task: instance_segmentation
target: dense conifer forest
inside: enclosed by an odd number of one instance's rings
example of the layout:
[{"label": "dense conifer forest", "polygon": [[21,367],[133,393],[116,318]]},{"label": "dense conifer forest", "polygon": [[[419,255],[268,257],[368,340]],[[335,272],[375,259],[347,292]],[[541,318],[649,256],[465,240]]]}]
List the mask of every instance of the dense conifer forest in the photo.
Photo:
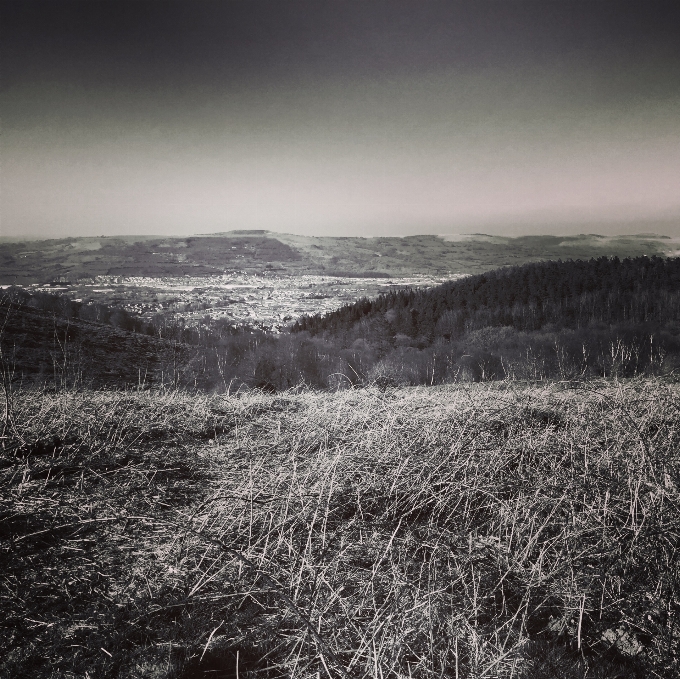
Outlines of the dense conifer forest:
[{"label": "dense conifer forest", "polygon": [[441,337],[448,339],[479,328],[505,326],[520,331],[536,331],[546,327],[577,329],[603,323],[666,323],[678,319],[678,293],[680,289],[680,260],[642,257],[622,260],[604,257],[587,261],[551,261],[501,269],[444,284],[433,289],[393,291],[374,300],[365,299],[327,315],[301,318],[293,327],[293,331],[307,331],[314,335],[351,332],[357,323],[385,318],[392,333],[424,338],[430,342]]},{"label": "dense conifer forest", "polygon": [[579,375],[635,374],[673,368],[680,330],[680,260],[642,257],[622,260],[604,257],[587,261],[551,261],[501,269],[444,284],[433,289],[393,291],[374,300],[364,299],[324,316],[305,317],[296,322],[291,331],[366,354],[369,346],[379,358],[372,371],[375,378],[403,383],[441,382],[464,379],[573,377]]}]

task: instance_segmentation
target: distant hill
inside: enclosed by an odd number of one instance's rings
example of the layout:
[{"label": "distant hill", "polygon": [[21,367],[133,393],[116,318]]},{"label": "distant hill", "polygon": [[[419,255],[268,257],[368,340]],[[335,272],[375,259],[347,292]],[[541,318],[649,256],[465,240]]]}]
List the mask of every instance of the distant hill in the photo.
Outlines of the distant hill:
[{"label": "distant hill", "polygon": [[0,241],[0,284],[45,284],[55,281],[76,281],[101,276],[206,276],[237,271],[253,273],[272,272],[293,275],[306,274],[384,276],[475,274],[496,268],[549,259],[586,259],[603,255],[624,257],[673,255],[678,249],[678,243],[668,237],[649,234],[611,237],[594,235],[566,236],[527,236],[514,238],[476,234],[464,236],[423,236],[366,238],[307,237],[263,231],[233,231],[226,233],[179,238],[138,236],[22,241]]}]

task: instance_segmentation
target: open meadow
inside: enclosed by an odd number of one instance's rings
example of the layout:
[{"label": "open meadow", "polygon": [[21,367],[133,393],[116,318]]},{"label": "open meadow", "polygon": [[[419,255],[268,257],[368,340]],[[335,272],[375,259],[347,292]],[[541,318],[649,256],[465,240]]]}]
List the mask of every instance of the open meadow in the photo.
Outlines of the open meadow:
[{"label": "open meadow", "polygon": [[298,390],[269,394],[254,390],[211,396],[171,390],[123,391],[7,389],[1,453],[0,563],[2,624],[0,677],[22,678],[375,677],[533,677],[676,677],[680,655],[680,386],[654,378],[566,383],[505,382],[322,392]]}]

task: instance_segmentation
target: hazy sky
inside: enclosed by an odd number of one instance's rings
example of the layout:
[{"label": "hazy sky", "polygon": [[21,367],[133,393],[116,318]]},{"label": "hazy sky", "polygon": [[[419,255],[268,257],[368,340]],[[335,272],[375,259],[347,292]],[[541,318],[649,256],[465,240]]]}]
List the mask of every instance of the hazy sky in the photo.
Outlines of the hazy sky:
[{"label": "hazy sky", "polygon": [[575,1],[467,2],[311,0],[307,2],[125,0],[72,2],[16,0],[2,3],[2,106],[0,235],[51,237],[132,233],[185,234],[242,228],[260,228],[314,235],[390,235],[476,231],[502,233],[629,232],[652,229],[680,236],[680,3]]}]

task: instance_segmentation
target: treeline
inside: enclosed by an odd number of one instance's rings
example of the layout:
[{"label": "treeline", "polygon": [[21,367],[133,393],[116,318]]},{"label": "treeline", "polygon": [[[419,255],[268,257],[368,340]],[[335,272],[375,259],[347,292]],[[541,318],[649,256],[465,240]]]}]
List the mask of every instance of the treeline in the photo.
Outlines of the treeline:
[{"label": "treeline", "polygon": [[185,344],[196,345],[214,342],[223,336],[237,333],[239,329],[227,320],[213,320],[208,318],[206,322],[197,326],[187,326],[182,319],[169,314],[158,313],[150,318],[144,318],[121,307],[92,302],[83,303],[58,294],[42,291],[31,292],[19,287],[10,287],[4,291],[0,304],[5,307],[14,307],[24,309],[33,309],[49,317],[67,321],[81,321],[109,326],[120,330],[149,336]]},{"label": "treeline", "polygon": [[666,323],[677,320],[680,307],[680,259],[647,258],[623,259],[602,257],[588,261],[551,261],[497,270],[440,285],[432,289],[392,291],[373,300],[364,299],[322,316],[302,317],[292,328],[293,332],[307,331],[312,335],[337,336],[354,330],[359,323],[386,321],[388,332],[395,336],[400,334],[430,342],[440,338],[451,339],[481,328],[502,326],[528,332],[538,331],[548,325],[557,328],[581,329],[597,323],[614,324]]},{"label": "treeline", "polygon": [[250,331],[224,335],[201,348],[206,374],[218,374],[222,385],[244,384],[270,390],[287,388],[303,383],[318,389],[370,384],[393,386],[504,379],[564,379],[670,373],[680,364],[680,260],[643,257],[623,260],[603,258],[587,261],[545,262],[489,272],[432,288],[391,292],[372,300],[364,299],[326,315],[302,318],[286,333],[276,336]]},{"label": "treeline", "polygon": [[325,353],[351,353],[350,376],[358,374],[362,380],[388,384],[430,384],[459,380],[572,378],[582,376],[632,375],[673,371],[680,360],[680,260],[642,257],[622,260],[604,257],[587,261],[551,261],[501,269],[444,284],[431,289],[393,291],[372,300],[364,299],[328,314],[301,318],[292,328],[292,332],[319,344]]},{"label": "treeline", "polygon": [[258,329],[234,325],[227,320],[206,318],[199,326],[185,326],[183,319],[159,314],[147,320],[119,308],[100,304],[86,304],[46,292],[28,292],[21,288],[9,288],[0,295],[0,377],[4,385],[35,385],[57,388],[179,387],[209,391],[223,391],[243,386],[264,388],[270,390],[287,388],[303,383],[319,388],[328,386],[330,372],[349,368],[341,364],[343,351],[336,357],[325,356],[314,343],[301,336],[270,334]]},{"label": "treeline", "polygon": [[[168,385],[220,391],[244,386],[276,391],[302,384],[321,389],[370,384],[393,386],[504,379],[577,379],[595,376],[668,374],[680,367],[680,260],[642,257],[634,259],[601,258],[588,261],[545,262],[504,269],[449,282],[428,290],[400,290],[370,300],[364,299],[328,314],[302,318],[287,332],[276,335],[207,318],[204,325],[190,328],[164,315],[148,321],[102,305],[85,305],[52,295],[20,295],[24,310],[15,315],[26,327],[7,325],[2,344],[14,343],[20,368],[16,375],[50,376],[50,367],[66,361],[63,348],[70,336],[70,346],[90,347],[79,355],[91,357],[85,370],[92,384],[129,383],[134,375],[146,385]],[[37,321],[27,322],[26,310],[34,310],[55,327],[45,334]],[[34,365],[44,366],[38,374]]]}]

